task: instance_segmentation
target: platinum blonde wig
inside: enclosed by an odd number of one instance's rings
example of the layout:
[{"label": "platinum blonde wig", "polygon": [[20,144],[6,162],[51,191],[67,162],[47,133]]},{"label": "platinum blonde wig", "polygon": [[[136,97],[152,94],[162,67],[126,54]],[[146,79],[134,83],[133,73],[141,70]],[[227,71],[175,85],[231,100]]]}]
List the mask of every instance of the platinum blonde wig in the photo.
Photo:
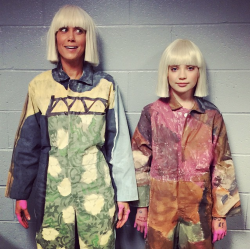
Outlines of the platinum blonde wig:
[{"label": "platinum blonde wig", "polygon": [[205,61],[202,54],[200,50],[194,43],[189,40],[177,39],[170,44],[165,50],[162,55],[159,65],[158,74],[158,81],[156,93],[159,97],[169,97],[168,71],[169,66],[176,65],[190,65],[197,66],[199,70],[199,78],[196,87],[195,91],[194,96],[200,97],[204,97],[208,95],[206,73],[206,66]]},{"label": "platinum blonde wig", "polygon": [[71,5],[66,5],[61,7],[55,15],[51,23],[47,36],[47,58],[51,63],[56,63],[60,60],[59,55],[57,49],[56,38],[56,34],[59,29],[63,27],[80,27],[86,31],[86,41],[85,56],[84,60],[90,63],[94,66],[96,66],[99,64],[99,60],[97,48],[96,29],[95,24],[91,17],[81,8],[77,6]]}]

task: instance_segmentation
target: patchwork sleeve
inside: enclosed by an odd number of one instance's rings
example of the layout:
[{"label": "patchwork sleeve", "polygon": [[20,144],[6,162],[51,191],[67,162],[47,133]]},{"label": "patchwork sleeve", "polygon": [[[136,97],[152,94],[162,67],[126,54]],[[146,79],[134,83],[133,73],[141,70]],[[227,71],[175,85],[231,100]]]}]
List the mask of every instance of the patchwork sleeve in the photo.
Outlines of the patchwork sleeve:
[{"label": "patchwork sleeve", "polygon": [[108,161],[111,166],[111,169],[116,191],[117,197],[117,201],[133,201],[138,199],[137,189],[136,185],[135,174],[134,166],[129,133],[128,126],[124,109],[118,87],[113,84],[113,86],[110,92],[109,107],[106,114],[106,127],[105,142],[106,156]]},{"label": "patchwork sleeve", "polygon": [[240,199],[236,181],[234,165],[232,159],[225,124],[222,115],[218,114],[215,118],[214,123],[214,132],[213,136],[215,141],[213,141],[215,150],[214,153],[214,159],[212,171],[212,190],[213,202],[212,217],[220,217],[233,216],[240,213]]},{"label": "patchwork sleeve", "polygon": [[149,181],[150,171],[150,167],[152,156],[152,135],[151,120],[150,115],[148,109],[150,108],[145,107],[142,113],[139,121],[132,138],[132,145],[133,155],[135,167],[137,184],[139,197],[139,201],[132,204],[138,207],[144,207],[149,206],[149,194],[150,186]]},{"label": "patchwork sleeve", "polygon": [[27,96],[21,116],[18,128],[16,133],[12,157],[10,169],[9,168],[8,178],[6,186],[5,196],[15,199],[21,199],[25,200],[28,199],[32,189],[33,183],[36,177],[37,173],[40,154],[40,143],[41,139],[40,130],[39,120],[40,114],[35,102],[33,94],[30,86],[29,91]]}]

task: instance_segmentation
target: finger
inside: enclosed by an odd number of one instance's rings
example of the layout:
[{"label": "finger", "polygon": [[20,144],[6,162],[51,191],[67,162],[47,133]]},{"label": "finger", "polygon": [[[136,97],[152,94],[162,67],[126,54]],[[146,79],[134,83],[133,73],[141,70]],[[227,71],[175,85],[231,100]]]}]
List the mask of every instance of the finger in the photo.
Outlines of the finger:
[{"label": "finger", "polygon": [[140,231],[142,234],[144,231],[144,226],[141,226]]},{"label": "finger", "polygon": [[217,240],[217,233],[215,231],[213,234],[213,239],[212,243],[215,243]]},{"label": "finger", "polygon": [[122,217],[124,206],[123,204],[119,204],[118,207],[119,208],[118,213],[118,220],[121,220],[122,218]]},{"label": "finger", "polygon": [[30,220],[30,215],[28,211],[28,209],[24,209],[26,210],[23,210],[23,212],[27,220]]},{"label": "finger", "polygon": [[144,240],[147,236],[147,231],[148,227],[147,229],[147,224],[145,225],[144,234]]},{"label": "finger", "polygon": [[218,233],[217,241],[218,239],[218,241],[221,240],[221,233]]},{"label": "finger", "polygon": [[136,228],[136,224],[137,225],[135,220],[134,224],[134,228]]},{"label": "finger", "polygon": [[130,210],[128,210],[124,213],[123,214],[123,215],[120,221],[120,227],[121,227],[125,224],[128,219],[129,214]]},{"label": "finger", "polygon": [[19,222],[26,230],[28,227],[28,223],[25,217],[23,217],[19,214],[16,215]]}]

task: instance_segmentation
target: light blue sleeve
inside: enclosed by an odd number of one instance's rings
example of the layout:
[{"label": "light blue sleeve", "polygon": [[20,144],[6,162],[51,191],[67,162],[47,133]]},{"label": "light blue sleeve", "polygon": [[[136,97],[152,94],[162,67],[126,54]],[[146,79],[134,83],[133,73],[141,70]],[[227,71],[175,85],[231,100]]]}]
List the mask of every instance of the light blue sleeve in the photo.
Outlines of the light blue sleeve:
[{"label": "light blue sleeve", "polygon": [[138,200],[137,186],[136,182],[135,173],[135,169],[134,165],[129,132],[128,126],[124,109],[121,97],[119,91],[118,87],[116,85],[115,98],[114,111],[115,117],[116,131],[116,135],[115,135],[113,148],[111,154],[111,159],[110,163],[113,165],[112,170],[113,177],[117,190],[117,201],[131,201]]}]

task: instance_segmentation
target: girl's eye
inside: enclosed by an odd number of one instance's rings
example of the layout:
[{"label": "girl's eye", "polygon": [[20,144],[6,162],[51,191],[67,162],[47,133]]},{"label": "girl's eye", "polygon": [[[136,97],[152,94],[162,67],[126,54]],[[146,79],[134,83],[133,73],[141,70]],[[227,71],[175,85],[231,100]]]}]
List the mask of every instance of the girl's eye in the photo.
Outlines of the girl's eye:
[{"label": "girl's eye", "polygon": [[170,70],[173,72],[177,71],[179,69],[176,67],[170,67]]},{"label": "girl's eye", "polygon": [[195,66],[189,66],[187,67],[189,71],[193,71],[195,68]]}]

